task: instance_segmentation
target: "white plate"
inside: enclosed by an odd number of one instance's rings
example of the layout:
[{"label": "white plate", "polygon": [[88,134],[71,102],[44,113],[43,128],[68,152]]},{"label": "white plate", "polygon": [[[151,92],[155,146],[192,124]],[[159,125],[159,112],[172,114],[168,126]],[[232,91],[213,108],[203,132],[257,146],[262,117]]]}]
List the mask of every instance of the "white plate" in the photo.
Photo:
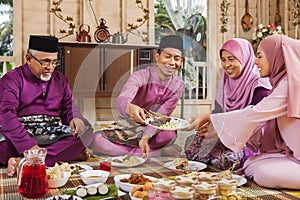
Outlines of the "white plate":
[{"label": "white plate", "polygon": [[[207,165],[201,162],[192,161],[188,161],[188,170],[202,170],[206,168],[207,166]],[[172,170],[179,170],[177,169],[176,168],[173,161],[171,161],[166,163],[165,162],[164,167],[165,167]]]},{"label": "white plate", "polygon": [[71,168],[76,168],[74,167],[78,166],[83,169],[81,170],[79,170],[77,174],[80,175],[78,174],[84,171],[93,170],[93,168],[91,166],[79,164],[70,164],[71,174],[74,175],[76,175],[72,173],[74,169]]},{"label": "white plate", "polygon": [[238,181],[238,186],[239,186],[243,185],[247,183],[247,179],[245,177],[238,175],[234,174],[232,175],[233,179],[234,179]]},{"label": "white plate", "polygon": [[170,122],[174,127],[171,128],[159,126],[152,125],[151,123],[154,119],[153,118],[149,118],[145,119],[145,123],[148,125],[157,129],[164,130],[178,130],[182,129],[187,128],[190,124],[187,120],[179,118],[173,117],[167,117],[172,119],[171,120]]},{"label": "white plate", "polygon": [[[53,199],[58,200],[59,200],[59,197],[65,199],[63,200],[68,200],[66,199],[70,198],[71,195],[58,195],[60,196],[55,196],[47,198],[46,200],[55,200]],[[81,200],[83,199],[77,196],[73,195],[71,196],[73,196],[73,200]]]},{"label": "white plate", "polygon": [[139,159],[139,162],[134,164],[129,165],[125,165],[124,163],[113,162],[114,159],[118,159],[121,160],[125,157],[123,156],[120,156],[116,157],[112,157],[111,160],[111,165],[115,167],[132,167],[140,165],[144,163],[145,161],[145,159],[140,157],[132,156],[130,156],[138,159]]},{"label": "white plate", "polygon": [[[239,186],[243,185],[247,183],[247,179],[244,177],[236,174],[232,174],[232,178],[238,181],[238,186]],[[216,174],[218,174],[217,172]]]}]

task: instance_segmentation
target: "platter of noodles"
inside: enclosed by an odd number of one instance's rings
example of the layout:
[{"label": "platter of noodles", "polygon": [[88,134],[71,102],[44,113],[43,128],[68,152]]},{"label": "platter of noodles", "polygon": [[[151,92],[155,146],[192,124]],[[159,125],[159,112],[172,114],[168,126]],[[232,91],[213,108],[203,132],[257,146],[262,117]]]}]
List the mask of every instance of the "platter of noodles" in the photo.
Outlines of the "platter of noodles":
[{"label": "platter of noodles", "polygon": [[190,124],[187,120],[175,117],[169,117],[165,116],[161,115],[163,116],[158,116],[146,118],[145,121],[146,124],[153,127],[157,129],[164,130],[178,130],[182,129],[187,128]]},{"label": "platter of noodles", "polygon": [[122,156],[112,157],[111,161],[111,165],[115,167],[132,167],[140,165],[144,163],[145,161],[145,159],[140,157],[125,155],[126,156]]}]

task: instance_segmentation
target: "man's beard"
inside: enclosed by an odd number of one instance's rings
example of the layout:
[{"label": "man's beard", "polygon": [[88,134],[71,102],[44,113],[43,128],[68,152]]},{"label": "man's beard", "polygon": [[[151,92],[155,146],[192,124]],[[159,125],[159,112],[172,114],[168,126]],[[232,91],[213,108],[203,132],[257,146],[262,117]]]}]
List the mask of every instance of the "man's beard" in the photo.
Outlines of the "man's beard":
[{"label": "man's beard", "polygon": [[40,78],[42,81],[49,81],[51,79],[51,75],[47,76],[45,76],[42,74],[41,73]]}]

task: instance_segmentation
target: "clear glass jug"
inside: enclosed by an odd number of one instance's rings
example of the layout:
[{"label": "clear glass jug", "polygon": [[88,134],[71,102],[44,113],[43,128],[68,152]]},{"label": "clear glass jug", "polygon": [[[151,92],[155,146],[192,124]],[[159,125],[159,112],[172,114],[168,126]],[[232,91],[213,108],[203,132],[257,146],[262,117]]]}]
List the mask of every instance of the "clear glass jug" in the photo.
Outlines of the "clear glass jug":
[{"label": "clear glass jug", "polygon": [[28,150],[24,151],[24,158],[20,161],[19,166],[17,179],[18,189],[19,193],[24,197],[33,199],[34,198],[40,198],[44,196],[47,192],[48,190],[48,184],[46,172],[45,160],[47,152],[48,151],[44,148],[40,149]]}]

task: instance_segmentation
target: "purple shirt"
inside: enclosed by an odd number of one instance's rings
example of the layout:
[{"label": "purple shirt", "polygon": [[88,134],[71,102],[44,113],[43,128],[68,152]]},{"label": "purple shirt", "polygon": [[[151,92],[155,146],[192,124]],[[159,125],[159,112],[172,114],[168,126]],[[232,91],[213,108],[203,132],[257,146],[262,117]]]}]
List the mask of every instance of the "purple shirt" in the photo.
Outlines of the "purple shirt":
[{"label": "purple shirt", "polygon": [[[174,75],[168,80],[164,81],[159,78],[157,72],[157,67],[148,67],[148,68],[134,72],[129,78],[125,84],[119,96],[118,96],[116,105],[117,107],[123,115],[126,115],[126,107],[129,102],[147,110],[152,110],[160,113],[166,115],[170,116],[174,110],[178,103],[178,101],[181,97],[185,87],[184,83],[182,79],[176,75]],[[157,129],[147,126],[144,132],[151,136],[155,134],[156,130]]]},{"label": "purple shirt", "polygon": [[69,125],[69,123],[73,117],[78,117],[86,122],[75,103],[66,77],[58,71],[54,71],[50,80],[45,82],[37,78],[31,71],[28,65],[26,64],[10,71],[3,76],[0,82],[0,123],[3,134],[9,139],[20,154],[25,150],[30,148],[36,144],[35,140],[31,138],[17,117],[32,115],[40,115],[42,114],[52,116],[59,116],[64,125]]}]

